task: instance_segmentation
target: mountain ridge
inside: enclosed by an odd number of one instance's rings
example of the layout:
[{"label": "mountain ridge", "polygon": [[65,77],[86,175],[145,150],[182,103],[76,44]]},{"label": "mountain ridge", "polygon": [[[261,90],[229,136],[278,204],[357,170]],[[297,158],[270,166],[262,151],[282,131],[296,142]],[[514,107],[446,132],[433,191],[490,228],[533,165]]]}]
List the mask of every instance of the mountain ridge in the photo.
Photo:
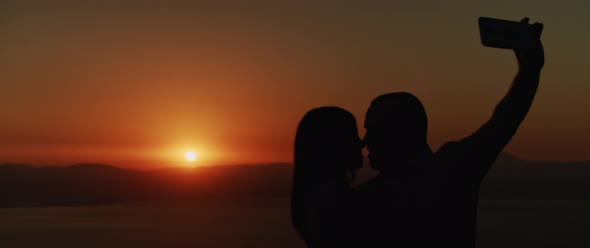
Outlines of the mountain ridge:
[{"label": "mountain ridge", "polygon": [[[150,170],[134,170],[109,165],[92,163],[78,163],[68,166],[34,166],[26,164],[0,164],[0,207],[32,207],[110,204],[139,201],[196,200],[205,197],[288,197],[291,190],[292,165],[288,163],[274,163],[268,164],[211,166],[192,168],[166,168]],[[590,200],[590,162],[529,162],[510,155],[502,155],[497,161],[482,184],[480,194],[484,198],[523,199],[561,199]],[[365,165],[356,175],[359,182],[365,181],[376,175],[376,172]]]}]

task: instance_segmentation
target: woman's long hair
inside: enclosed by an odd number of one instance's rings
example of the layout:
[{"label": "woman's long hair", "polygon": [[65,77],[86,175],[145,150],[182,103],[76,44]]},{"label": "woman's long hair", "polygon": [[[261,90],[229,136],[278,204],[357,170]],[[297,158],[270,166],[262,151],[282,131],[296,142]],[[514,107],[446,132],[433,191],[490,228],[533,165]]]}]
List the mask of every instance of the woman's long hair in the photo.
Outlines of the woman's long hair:
[{"label": "woman's long hair", "polygon": [[308,210],[310,193],[321,183],[326,180],[334,179],[346,181],[346,172],[359,168],[362,164],[361,145],[358,136],[355,117],[349,112],[337,107],[323,107],[311,110],[304,116],[298,126],[295,140],[293,188],[291,202],[291,216],[293,225],[300,236],[307,242],[309,237],[308,232],[309,215]]}]

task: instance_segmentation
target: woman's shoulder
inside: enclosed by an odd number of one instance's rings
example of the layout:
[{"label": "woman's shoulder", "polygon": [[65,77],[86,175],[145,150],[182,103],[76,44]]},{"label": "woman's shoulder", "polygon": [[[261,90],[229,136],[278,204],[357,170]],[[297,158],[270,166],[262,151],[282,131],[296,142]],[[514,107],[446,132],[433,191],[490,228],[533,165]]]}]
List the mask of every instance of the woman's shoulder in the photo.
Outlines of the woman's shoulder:
[{"label": "woman's shoulder", "polygon": [[[347,209],[351,207],[356,200],[358,194],[356,192],[350,185],[346,184],[338,184],[324,184],[320,185],[314,190],[310,194],[310,203],[312,206],[319,207],[330,208]],[[333,210],[337,211],[336,209]]]},{"label": "woman's shoulder", "polygon": [[329,181],[327,182],[321,183],[316,186],[314,191],[321,194],[324,193],[332,193],[332,194],[336,193],[340,194],[349,193],[353,189],[350,185],[345,182],[339,182]]}]

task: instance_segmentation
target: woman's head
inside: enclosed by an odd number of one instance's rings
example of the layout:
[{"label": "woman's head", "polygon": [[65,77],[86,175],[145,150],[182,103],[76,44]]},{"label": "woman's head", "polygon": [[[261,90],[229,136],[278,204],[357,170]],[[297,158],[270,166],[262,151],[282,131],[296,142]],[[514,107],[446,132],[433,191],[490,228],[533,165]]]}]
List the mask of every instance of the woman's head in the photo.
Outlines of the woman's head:
[{"label": "woman's head", "polygon": [[341,108],[335,107],[321,107],[309,111],[302,119],[298,127],[295,140],[295,166],[304,169],[315,176],[320,177],[338,175],[348,170],[359,169],[362,165],[362,143],[358,135],[358,131],[355,118],[351,113]]},{"label": "woman's head", "polygon": [[295,228],[305,241],[307,238],[309,195],[315,190],[317,186],[324,183],[347,182],[347,171],[352,171],[362,166],[362,143],[359,137],[355,118],[349,111],[336,107],[324,107],[311,110],[302,119],[298,127],[295,140],[293,189],[292,196],[292,220]]}]

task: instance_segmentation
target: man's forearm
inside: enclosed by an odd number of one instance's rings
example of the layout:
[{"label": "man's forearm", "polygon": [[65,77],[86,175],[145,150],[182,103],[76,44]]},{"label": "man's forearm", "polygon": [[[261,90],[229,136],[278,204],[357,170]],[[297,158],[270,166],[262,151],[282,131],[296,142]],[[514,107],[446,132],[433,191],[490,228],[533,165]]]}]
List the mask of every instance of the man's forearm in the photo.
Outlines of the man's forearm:
[{"label": "man's forearm", "polygon": [[496,107],[493,118],[498,121],[507,122],[506,124],[515,125],[514,129],[523,121],[531,106],[537,91],[540,79],[540,69],[520,68],[508,93]]}]

